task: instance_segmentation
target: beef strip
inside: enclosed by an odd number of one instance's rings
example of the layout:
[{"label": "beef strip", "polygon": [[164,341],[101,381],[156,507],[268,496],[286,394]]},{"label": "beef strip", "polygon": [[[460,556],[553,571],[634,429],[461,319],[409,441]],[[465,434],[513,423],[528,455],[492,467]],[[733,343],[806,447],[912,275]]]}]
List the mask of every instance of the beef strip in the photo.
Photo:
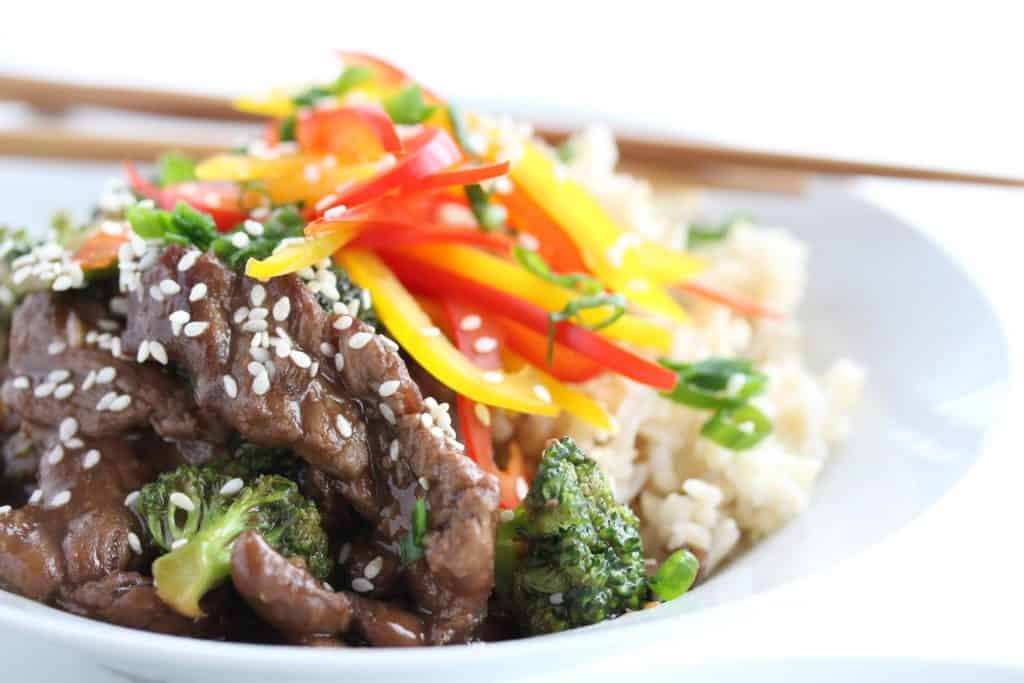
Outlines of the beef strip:
[{"label": "beef strip", "polygon": [[[53,598],[62,584],[74,586],[137,566],[141,560],[130,548],[129,534],[137,531],[134,515],[123,503],[126,495],[151,479],[153,474],[140,457],[138,451],[144,449],[146,441],[129,436],[83,437],[80,443],[62,443],[55,430],[26,423],[22,427],[29,432],[34,447],[44,454],[40,460],[37,492],[25,507],[0,515],[0,587],[46,603]],[[95,449],[99,457],[88,454]]]},{"label": "beef strip", "polygon": [[[426,498],[430,528],[424,540],[425,558],[407,570],[409,588],[419,609],[431,619],[430,643],[467,640],[482,620],[493,583],[493,561],[498,491],[496,481],[463,455],[446,416],[435,403],[426,402],[405,369],[396,344],[346,314],[328,314],[297,276],[283,276],[262,284],[229,271],[212,255],[200,255],[185,271],[177,267],[186,250],[172,245],[142,275],[141,286],[130,296],[123,345],[129,354],[158,341],[173,365],[190,376],[197,405],[235,429],[247,440],[261,445],[290,447],[310,464],[337,479],[339,492],[374,530],[374,540],[397,552],[399,540],[410,528],[416,497]],[[174,295],[150,296],[151,287],[162,287]]]},{"label": "beef strip", "polygon": [[62,586],[55,603],[61,608],[75,614],[123,626],[168,634],[201,637],[211,635],[211,619],[206,618],[197,620],[178,614],[158,597],[151,578],[143,576],[136,572],[118,571],[102,578],[74,587]]},{"label": "beef strip", "polygon": [[82,434],[99,437],[150,428],[167,439],[223,443],[228,435],[222,424],[207,418],[197,410],[186,387],[154,364],[139,364],[119,351],[120,344],[113,335],[121,326],[110,317],[104,304],[85,293],[58,295],[41,292],[28,295],[13,315],[10,342],[9,376],[2,388],[2,403],[23,419],[55,427],[68,415],[76,417]]},{"label": "beef strip", "polygon": [[232,556],[232,580],[237,590],[266,621],[296,640],[338,635],[354,632],[372,645],[383,646],[400,646],[421,645],[427,642],[428,632],[423,619],[392,605],[346,592],[332,592],[302,567],[290,562],[275,551],[255,532],[250,531],[243,534],[234,545]]}]

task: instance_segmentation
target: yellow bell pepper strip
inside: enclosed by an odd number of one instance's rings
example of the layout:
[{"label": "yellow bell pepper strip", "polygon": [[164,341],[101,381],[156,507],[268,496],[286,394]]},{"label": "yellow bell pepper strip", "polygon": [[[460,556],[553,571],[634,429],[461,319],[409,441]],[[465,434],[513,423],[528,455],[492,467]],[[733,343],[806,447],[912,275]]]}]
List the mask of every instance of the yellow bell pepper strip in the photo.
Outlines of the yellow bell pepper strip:
[{"label": "yellow bell pepper strip", "polygon": [[562,410],[596,428],[610,434],[615,432],[615,427],[613,419],[601,405],[579,390],[567,386],[538,368],[527,365],[526,361],[514,353],[506,349],[502,353],[502,360],[507,368],[514,371],[529,368],[536,376],[538,380],[546,389],[552,399]]},{"label": "yellow bell pepper strip", "polygon": [[559,412],[557,406],[538,397],[528,376],[481,370],[455,348],[447,338],[432,331],[437,329],[431,320],[392,272],[373,253],[352,249],[339,252],[337,259],[356,284],[370,291],[379,317],[390,333],[403,349],[437,379],[455,391],[477,402],[525,413],[554,416]]},{"label": "yellow bell pepper strip", "polygon": [[588,267],[609,287],[626,295],[631,302],[652,312],[679,322],[685,322],[687,318],[684,311],[660,285],[669,271],[676,273],[669,281],[687,279],[699,270],[700,262],[687,255],[660,247],[656,249],[645,248],[638,254],[628,238],[622,239],[628,233],[618,226],[586,191],[572,180],[560,178],[555,162],[533,142],[523,144],[523,153],[512,168],[511,176],[516,185],[562,227],[579,248]]},{"label": "yellow bell pepper strip", "polygon": [[264,280],[295,272],[318,263],[324,259],[328,258],[357,235],[363,226],[356,224],[345,224],[335,230],[285,246],[275,253],[263,260],[250,259],[246,265],[246,275],[257,279]]},{"label": "yellow bell pepper strip", "polygon": [[[575,293],[539,279],[518,265],[482,251],[463,246],[437,244],[406,249],[403,253],[415,259],[480,282],[523,299],[550,312],[560,311],[575,298]],[[658,323],[627,314],[598,333],[609,338],[665,353],[671,349],[672,335]],[[589,323],[596,323],[606,315],[600,310],[587,310],[580,313],[583,320]]]},{"label": "yellow bell pepper strip", "polygon": [[307,164],[322,161],[323,157],[318,156],[291,154],[273,158],[263,158],[239,154],[219,154],[203,160],[195,168],[197,178],[201,180],[219,180],[241,182],[270,179],[300,173]]},{"label": "yellow bell pepper strip", "polygon": [[296,110],[292,94],[283,89],[276,88],[263,96],[243,97],[235,99],[232,106],[239,111],[260,116],[276,118],[283,118],[291,115]]},{"label": "yellow bell pepper strip", "polygon": [[638,382],[663,390],[672,390],[678,378],[665,369],[612,343],[605,338],[584,327],[565,321],[554,322],[545,310],[517,296],[477,281],[395,252],[387,252],[381,256],[402,283],[417,293],[438,297],[457,296],[524,325],[537,332],[552,333],[555,341],[592,358],[608,369]]}]

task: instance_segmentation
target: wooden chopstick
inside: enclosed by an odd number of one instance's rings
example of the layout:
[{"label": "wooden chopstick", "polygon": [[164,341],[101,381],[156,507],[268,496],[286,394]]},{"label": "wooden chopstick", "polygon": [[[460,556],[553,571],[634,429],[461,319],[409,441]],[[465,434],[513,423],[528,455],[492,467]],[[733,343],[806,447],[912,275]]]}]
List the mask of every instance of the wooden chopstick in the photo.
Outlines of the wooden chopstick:
[{"label": "wooden chopstick", "polygon": [[[657,139],[623,135],[618,137],[621,159],[665,166],[679,165],[691,168],[700,165],[774,172],[838,175],[855,175],[1024,187],[1024,178],[929,168],[780,153],[675,139]],[[253,121],[255,117],[234,110],[228,98],[155,89],[102,86],[13,76],[0,74],[0,100],[21,101],[48,111],[59,111],[81,105],[147,113],[166,114],[210,119]],[[537,132],[546,139],[556,142],[564,138],[570,131],[556,127],[538,127]]]}]

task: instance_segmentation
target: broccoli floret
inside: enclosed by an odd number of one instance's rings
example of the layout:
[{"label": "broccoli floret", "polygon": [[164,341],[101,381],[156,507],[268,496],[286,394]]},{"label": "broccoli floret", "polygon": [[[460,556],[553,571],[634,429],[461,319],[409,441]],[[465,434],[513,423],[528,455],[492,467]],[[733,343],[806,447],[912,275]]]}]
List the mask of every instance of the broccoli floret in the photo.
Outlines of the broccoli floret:
[{"label": "broccoli floret", "polygon": [[528,494],[509,519],[499,526],[496,556],[496,586],[500,601],[528,634],[551,633],[606,620],[643,605],[648,592],[638,518],[628,509],[615,503],[608,481],[594,461],[581,451],[570,437],[552,442],[545,451]]},{"label": "broccoli floret", "polygon": [[137,510],[144,523],[149,543],[165,553],[153,563],[152,570],[158,594],[165,602],[184,615],[195,617],[202,615],[198,602],[210,590],[220,584],[229,576],[231,547],[235,539],[244,531],[252,529],[260,533],[271,546],[287,557],[302,557],[311,573],[323,580],[332,569],[326,537],[316,505],[302,496],[293,480],[274,474],[251,476],[251,470],[243,463],[228,460],[202,467],[186,465],[164,474],[141,490]]}]

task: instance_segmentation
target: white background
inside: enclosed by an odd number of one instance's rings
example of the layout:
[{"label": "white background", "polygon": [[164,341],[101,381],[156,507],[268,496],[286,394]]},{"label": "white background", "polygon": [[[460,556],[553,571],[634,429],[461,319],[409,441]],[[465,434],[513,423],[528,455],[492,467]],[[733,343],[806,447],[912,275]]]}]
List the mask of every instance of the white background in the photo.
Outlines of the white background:
[{"label": "white background", "polygon": [[[89,2],[63,6],[5,7],[5,24],[0,30],[0,68],[95,80],[184,86],[213,91],[257,90],[269,82],[300,80],[329,64],[314,56],[325,45],[364,49],[389,56],[444,93],[469,101],[583,121],[601,119],[648,132],[659,131],[767,148],[1024,175],[1022,76],[1024,44],[1016,3],[751,3],[554,3],[444,3],[223,3],[108,6]],[[630,673],[641,656],[653,666],[668,667],[684,658],[727,656],[739,649],[749,655],[899,655],[1024,663],[1019,615],[1024,611],[1021,493],[1024,465],[1020,434],[1020,382],[1015,381],[1009,422],[994,433],[987,458],[930,513],[871,552],[818,577],[760,598],[761,609],[738,620],[732,608],[721,609],[706,633],[680,633],[680,652],[631,653],[614,672]],[[1024,223],[1024,193],[939,185],[869,181],[856,190],[916,223],[950,249],[993,300],[1008,332],[1016,380],[1024,347],[1024,311],[1019,250]]]}]

